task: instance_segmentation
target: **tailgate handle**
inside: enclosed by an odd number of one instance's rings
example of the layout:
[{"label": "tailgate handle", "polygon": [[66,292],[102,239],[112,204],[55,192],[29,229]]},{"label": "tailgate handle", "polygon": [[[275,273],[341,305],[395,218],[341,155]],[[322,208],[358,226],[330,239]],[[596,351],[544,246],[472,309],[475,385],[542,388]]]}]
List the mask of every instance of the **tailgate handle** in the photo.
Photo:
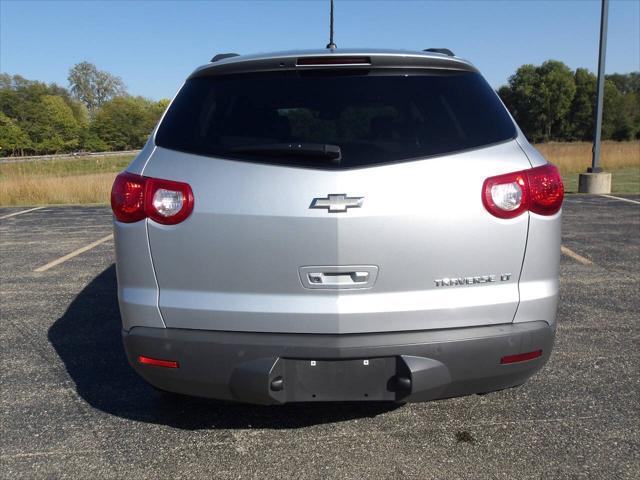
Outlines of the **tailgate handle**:
[{"label": "tailgate handle", "polygon": [[363,271],[355,271],[351,272],[312,272],[308,273],[309,283],[317,285],[345,285],[350,283],[354,284],[367,283],[369,279],[369,272]]},{"label": "tailgate handle", "polygon": [[376,281],[378,273],[378,267],[374,265],[351,265],[317,266],[299,266],[299,277],[304,288],[313,289],[328,289],[332,290],[341,289],[365,289],[372,288]]}]

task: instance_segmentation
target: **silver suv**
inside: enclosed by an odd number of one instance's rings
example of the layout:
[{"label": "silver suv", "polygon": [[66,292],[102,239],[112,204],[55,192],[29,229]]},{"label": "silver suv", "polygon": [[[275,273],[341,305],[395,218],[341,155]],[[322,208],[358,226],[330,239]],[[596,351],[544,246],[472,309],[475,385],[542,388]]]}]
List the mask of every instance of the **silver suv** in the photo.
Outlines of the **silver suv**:
[{"label": "silver suv", "polygon": [[560,247],[560,211],[564,190],[559,172],[528,143],[497,96],[473,65],[448,53],[351,50],[321,50],[250,56],[223,56],[195,70],[181,88],[143,150],[115,182],[112,190],[119,298],[125,348],[131,365],[144,379],[162,391],[264,404],[322,401],[419,401],[498,390],[521,384],[548,361],[554,341]]}]

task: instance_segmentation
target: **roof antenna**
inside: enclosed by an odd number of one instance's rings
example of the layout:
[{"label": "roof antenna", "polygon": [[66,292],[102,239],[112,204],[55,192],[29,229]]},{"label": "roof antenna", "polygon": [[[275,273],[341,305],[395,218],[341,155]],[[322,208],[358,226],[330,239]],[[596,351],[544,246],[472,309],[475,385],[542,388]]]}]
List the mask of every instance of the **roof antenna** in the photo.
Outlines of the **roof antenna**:
[{"label": "roof antenna", "polygon": [[326,48],[329,49],[336,49],[337,47],[335,43],[333,41],[333,35],[334,27],[333,29],[334,21],[334,1],[330,0],[330,33],[329,44],[327,44]]}]

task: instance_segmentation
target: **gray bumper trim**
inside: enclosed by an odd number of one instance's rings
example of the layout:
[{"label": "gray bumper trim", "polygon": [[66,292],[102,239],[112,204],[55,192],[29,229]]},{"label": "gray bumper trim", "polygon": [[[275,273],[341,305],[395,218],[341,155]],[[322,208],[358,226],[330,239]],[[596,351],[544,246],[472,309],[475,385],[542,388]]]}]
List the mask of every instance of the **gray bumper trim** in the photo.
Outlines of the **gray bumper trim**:
[{"label": "gray bumper trim", "polygon": [[[544,365],[550,356],[555,332],[545,321],[441,330],[337,335],[232,332],[136,327],[122,334],[130,364],[148,382],[161,389],[191,395],[264,404],[274,404],[301,400],[299,396],[291,394],[292,388],[275,391],[269,387],[275,378],[284,377],[285,385],[292,385],[286,377],[295,359],[316,360],[341,360],[395,357],[399,359],[398,371],[403,371],[411,378],[411,388],[404,393],[398,392],[394,399],[401,401],[422,401],[474,393],[483,393],[519,385]],[[532,351],[542,349],[543,353],[539,359],[507,365],[500,365],[500,357]],[[138,355],[178,361],[181,368],[173,369],[142,365],[137,362]],[[337,390],[331,396],[302,400],[354,400],[350,397],[342,398]]]}]

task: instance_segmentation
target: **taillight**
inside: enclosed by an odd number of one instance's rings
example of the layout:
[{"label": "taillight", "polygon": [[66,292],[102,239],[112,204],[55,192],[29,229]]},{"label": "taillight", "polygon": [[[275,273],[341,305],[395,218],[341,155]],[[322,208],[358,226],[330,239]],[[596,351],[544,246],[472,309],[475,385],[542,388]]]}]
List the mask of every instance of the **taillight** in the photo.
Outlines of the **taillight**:
[{"label": "taillight", "polygon": [[135,222],[145,218],[144,207],[144,200],[146,184],[146,178],[138,175],[131,174],[124,172],[117,176],[112,188],[111,195],[111,203],[114,214],[119,221],[127,223]]},{"label": "taillight", "polygon": [[515,172],[485,179],[483,190],[483,201],[487,210],[495,216],[502,218],[513,218],[519,215],[527,209],[528,197],[528,192],[526,176],[523,172]]},{"label": "taillight", "polygon": [[190,186],[185,183],[153,178],[147,178],[147,187],[145,195],[145,213],[151,219],[159,223],[167,225],[171,225],[179,223],[186,219],[192,213],[194,202],[194,197]]},{"label": "taillight", "polygon": [[528,171],[528,176],[530,196],[530,201],[529,210],[540,215],[552,215],[559,211],[563,202],[564,192],[564,188],[561,176],[558,170],[555,166],[549,164],[544,166],[535,168]]},{"label": "taillight", "polygon": [[557,168],[550,164],[534,168],[487,178],[483,184],[482,198],[485,208],[494,216],[506,219],[515,217],[527,210],[542,215],[553,215],[561,209],[564,193],[562,179]]},{"label": "taillight", "polygon": [[147,218],[162,224],[169,225],[180,223],[190,215],[193,209],[194,199],[191,187],[185,183],[147,177],[125,172],[117,176],[111,192],[111,203],[113,212],[117,220],[126,223],[132,223]]}]

